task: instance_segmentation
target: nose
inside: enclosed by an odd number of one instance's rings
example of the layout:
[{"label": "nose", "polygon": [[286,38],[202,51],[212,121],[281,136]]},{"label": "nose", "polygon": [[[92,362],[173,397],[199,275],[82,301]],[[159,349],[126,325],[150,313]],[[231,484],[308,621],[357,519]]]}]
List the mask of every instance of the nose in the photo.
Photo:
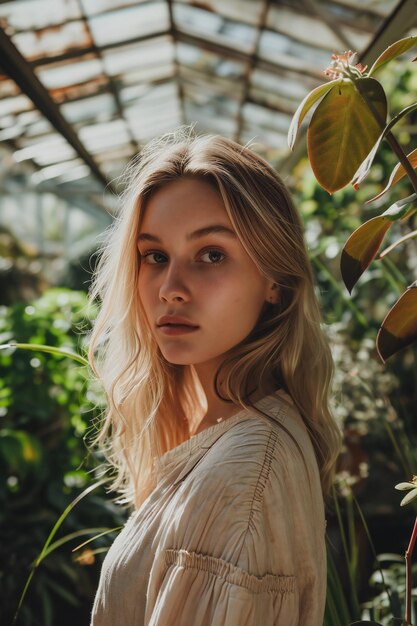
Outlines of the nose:
[{"label": "nose", "polygon": [[189,292],[181,275],[179,268],[172,265],[169,271],[165,275],[160,287],[160,299],[164,301],[176,301],[181,300],[186,302],[189,298]]}]

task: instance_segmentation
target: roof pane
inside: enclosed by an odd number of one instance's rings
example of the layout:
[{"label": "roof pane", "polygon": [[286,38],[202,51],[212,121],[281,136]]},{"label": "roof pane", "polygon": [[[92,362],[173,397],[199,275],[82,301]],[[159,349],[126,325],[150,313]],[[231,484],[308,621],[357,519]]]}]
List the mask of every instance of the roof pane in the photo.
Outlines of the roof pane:
[{"label": "roof pane", "polygon": [[396,0],[374,0],[369,3],[365,3],[361,0],[339,0],[328,3],[331,10],[336,11],[345,8],[355,11],[358,18],[359,18],[365,14],[383,17],[387,16],[394,8],[398,1]]},{"label": "roof pane", "polygon": [[292,101],[296,102],[296,108],[308,92],[317,86],[317,82],[309,77],[288,72],[282,71],[276,73],[268,72],[264,70],[254,69],[251,75],[251,85],[253,89],[264,90],[266,95],[269,91],[273,97],[277,96],[284,101]]},{"label": "roof pane", "polygon": [[141,84],[151,84],[154,82],[160,82],[169,79],[175,79],[175,70],[174,63],[167,65],[152,65],[118,76],[119,84],[127,86]]},{"label": "roof pane", "polygon": [[[255,25],[259,22],[260,15],[262,11],[262,3],[251,0],[227,0],[227,3],[223,0],[206,0],[202,8],[216,13],[226,18],[240,22],[244,22]],[[188,5],[197,4],[192,0],[175,0],[177,4],[184,4]]]},{"label": "roof pane", "polygon": [[42,31],[28,31],[16,34],[12,38],[13,42],[20,51],[29,61],[33,61],[47,57],[63,54],[71,50],[88,47],[92,45],[91,38],[84,22],[80,21],[75,21],[59,26],[49,28]]},{"label": "roof pane", "polygon": [[171,82],[149,88],[142,93],[133,103],[125,109],[125,114],[132,132],[136,139],[140,141],[145,137],[149,137],[151,128],[155,132],[159,132],[159,128],[166,128],[170,124],[174,126],[179,124],[181,116],[176,84]]},{"label": "roof pane", "polygon": [[0,118],[13,114],[19,113],[23,111],[28,111],[33,109],[33,104],[27,96],[23,94],[20,94],[13,97],[8,97],[0,99]]},{"label": "roof pane", "polygon": [[235,118],[229,118],[225,116],[218,119],[215,119],[206,114],[206,112],[202,107],[193,105],[194,104],[185,101],[185,109],[187,117],[188,123],[195,123],[195,129],[197,133],[208,132],[219,133],[230,137],[234,135],[236,128],[236,122]]},{"label": "roof pane", "polygon": [[3,28],[7,29],[8,35],[18,31],[32,30],[41,29],[54,24],[63,24],[70,20],[78,19],[82,16],[78,0],[67,0],[63,3],[56,0],[39,0],[23,1],[19,0],[0,4],[0,16],[6,20],[6,24],[2,24]]},{"label": "roof pane", "polygon": [[329,54],[327,50],[321,50],[312,48],[294,41],[287,36],[267,30],[264,30],[261,35],[259,45],[259,54],[260,58],[274,62],[290,69],[308,72],[316,74],[318,78],[323,78],[322,69],[325,69],[329,63]]},{"label": "roof pane", "polygon": [[106,93],[65,103],[61,105],[61,111],[66,119],[73,124],[77,124],[81,122],[94,121],[102,121],[110,119],[117,111],[116,103],[113,95]]},{"label": "roof pane", "polygon": [[17,95],[21,92],[14,80],[8,78],[8,77],[1,73],[1,66],[0,69],[0,98]]},{"label": "roof pane", "polygon": [[242,51],[251,52],[254,46],[257,32],[256,28],[246,24],[231,22],[219,15],[202,9],[180,4],[174,4],[174,17],[175,25],[185,33],[199,36],[209,41]]},{"label": "roof pane", "polygon": [[291,121],[291,117],[283,113],[276,112],[272,112],[264,107],[253,103],[246,103],[242,108],[242,115],[247,124],[259,126],[259,128],[267,130],[274,130],[286,136]]},{"label": "roof pane", "polygon": [[287,134],[282,134],[271,129],[266,128],[262,128],[253,123],[246,122],[243,128],[240,138],[240,142],[244,144],[250,141],[255,141],[258,143],[262,150],[272,147],[279,151],[281,155],[288,154],[289,150],[287,140]]},{"label": "roof pane", "polygon": [[209,86],[204,87],[203,85],[187,83],[183,83],[183,90],[184,96],[196,104],[208,107],[206,114],[219,115],[222,111],[226,113],[227,111],[231,114],[236,115],[238,110],[240,101],[239,94],[234,93],[229,95],[222,93],[215,94]]},{"label": "roof pane", "polygon": [[103,52],[102,56],[105,70],[111,76],[117,75],[134,69],[171,64],[174,60],[174,45],[172,41],[169,37],[162,36],[154,38],[148,41],[121,47]]},{"label": "roof pane", "polygon": [[30,139],[22,138],[19,141],[20,148],[14,152],[14,159],[19,162],[26,160],[33,160],[37,165],[43,166],[74,158],[77,155],[72,147],[61,135],[54,131],[45,135]]},{"label": "roof pane", "polygon": [[90,154],[94,154],[103,150],[130,143],[130,136],[125,121],[121,119],[117,119],[107,122],[94,124],[81,127],[78,132],[80,139],[85,145]]},{"label": "roof pane", "polygon": [[184,67],[180,67],[180,71],[179,74],[184,84],[185,88],[189,87],[190,89],[199,90],[208,94],[203,97],[211,97],[215,98],[220,96],[226,96],[234,99],[240,100],[244,86],[242,82],[232,84],[226,79],[211,76],[203,72]]},{"label": "roof pane", "polygon": [[129,39],[137,38],[141,36],[163,31],[169,29],[169,19],[168,6],[166,2],[155,0],[154,2],[136,6],[129,7],[116,11],[95,15],[89,19],[90,28],[96,44],[99,46],[104,46]]},{"label": "roof pane", "polygon": [[106,12],[113,11],[117,9],[122,9],[128,6],[133,5],[137,5],[141,3],[149,1],[150,0],[83,0],[82,4],[84,10],[87,15],[93,15]]},{"label": "roof pane", "polygon": [[71,175],[73,179],[84,177],[90,175],[90,169],[85,165],[81,159],[73,159],[60,163],[55,163],[41,169],[33,174],[31,178],[32,183],[39,184],[45,181],[58,178],[67,175]]},{"label": "roof pane", "polygon": [[195,46],[187,44],[182,42],[178,42],[177,47],[177,57],[178,61],[181,65],[200,70],[212,75],[226,78],[230,81],[232,79],[240,79],[244,77],[246,69],[246,64],[242,62],[229,60],[218,54],[204,50]]},{"label": "roof pane", "polygon": [[103,74],[103,68],[102,61],[96,57],[89,55],[82,59],[71,62],[67,61],[55,64],[51,66],[41,66],[36,69],[36,73],[47,89],[55,89],[60,87],[64,87],[89,81]]}]

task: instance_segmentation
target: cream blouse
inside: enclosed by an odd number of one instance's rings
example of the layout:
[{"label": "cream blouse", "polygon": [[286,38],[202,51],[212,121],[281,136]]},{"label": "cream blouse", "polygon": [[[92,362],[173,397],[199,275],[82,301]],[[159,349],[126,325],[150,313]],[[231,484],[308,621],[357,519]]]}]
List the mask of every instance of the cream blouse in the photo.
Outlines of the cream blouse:
[{"label": "cream blouse", "polygon": [[262,417],[251,410],[244,410],[199,432],[154,461],[159,483],[139,509],[132,514],[105,557],[92,612],[91,626],[322,626],[326,593],[325,513],[317,462],[309,435],[301,417],[287,394],[277,391],[254,404],[271,417]]}]

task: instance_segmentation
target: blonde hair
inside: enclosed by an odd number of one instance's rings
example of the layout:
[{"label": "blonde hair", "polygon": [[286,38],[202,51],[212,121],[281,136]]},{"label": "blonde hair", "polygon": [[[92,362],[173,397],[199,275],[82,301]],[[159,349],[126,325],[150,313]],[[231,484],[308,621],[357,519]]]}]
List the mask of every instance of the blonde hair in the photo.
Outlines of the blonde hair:
[{"label": "blonde hair", "polygon": [[243,246],[262,274],[279,286],[279,304],[266,303],[264,311],[250,335],[229,351],[216,376],[216,384],[221,369],[226,399],[245,408],[253,407],[248,400],[248,381],[258,380],[261,389],[267,372],[291,397],[307,427],[315,450],[325,499],[329,495],[341,442],[341,434],[329,408],[329,395],[334,366],[327,338],[321,326],[321,315],[314,287],[314,281],[303,235],[302,223],[284,183],[267,161],[248,148],[219,135],[196,135],[191,127],[183,126],[148,143],[127,169],[128,186],[122,196],[122,207],[114,222],[106,231],[89,294],[90,303],[100,298],[100,309],[91,333],[88,358],[92,369],[103,385],[108,407],[97,436],[92,443],[101,447],[113,478],[109,490],[120,493],[119,503],[138,508],[154,487],[153,459],[189,438],[190,417],[202,408],[193,366],[172,364],[163,357],[154,339],[141,306],[138,285],[140,259],[137,248],[137,239],[147,200],[154,190],[182,176],[203,177],[219,191],[232,224]]}]

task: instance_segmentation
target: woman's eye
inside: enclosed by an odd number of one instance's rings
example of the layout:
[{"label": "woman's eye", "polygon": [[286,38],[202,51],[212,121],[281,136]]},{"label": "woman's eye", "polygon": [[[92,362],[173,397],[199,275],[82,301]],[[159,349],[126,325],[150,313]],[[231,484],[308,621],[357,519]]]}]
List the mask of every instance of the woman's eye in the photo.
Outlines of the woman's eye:
[{"label": "woman's eye", "polygon": [[[204,263],[211,265],[216,265],[220,264],[223,260],[223,258],[219,259],[218,256],[225,257],[225,254],[219,250],[215,249],[210,249],[203,252],[201,256],[211,255],[212,260]],[[148,260],[151,257],[166,257],[162,253],[149,251],[144,253],[145,254],[140,254],[140,258],[145,260],[145,264],[156,265],[161,264],[157,259],[155,263]],[[212,259],[214,255],[214,260]]]},{"label": "woman's eye", "polygon": [[[211,249],[204,252],[202,256],[209,255],[213,255],[218,258],[218,255],[225,257],[225,255],[224,253],[220,251],[215,249]],[[221,263],[223,259],[217,260],[218,261],[214,260],[213,263],[209,263],[211,264],[217,264]]]},{"label": "woman's eye", "polygon": [[[140,257],[142,259],[147,259],[152,256],[156,255],[157,256],[164,256],[159,253],[155,252],[146,252],[148,253],[141,254]],[[159,264],[157,263],[150,263],[150,262],[146,260],[145,262],[148,264]]]}]

